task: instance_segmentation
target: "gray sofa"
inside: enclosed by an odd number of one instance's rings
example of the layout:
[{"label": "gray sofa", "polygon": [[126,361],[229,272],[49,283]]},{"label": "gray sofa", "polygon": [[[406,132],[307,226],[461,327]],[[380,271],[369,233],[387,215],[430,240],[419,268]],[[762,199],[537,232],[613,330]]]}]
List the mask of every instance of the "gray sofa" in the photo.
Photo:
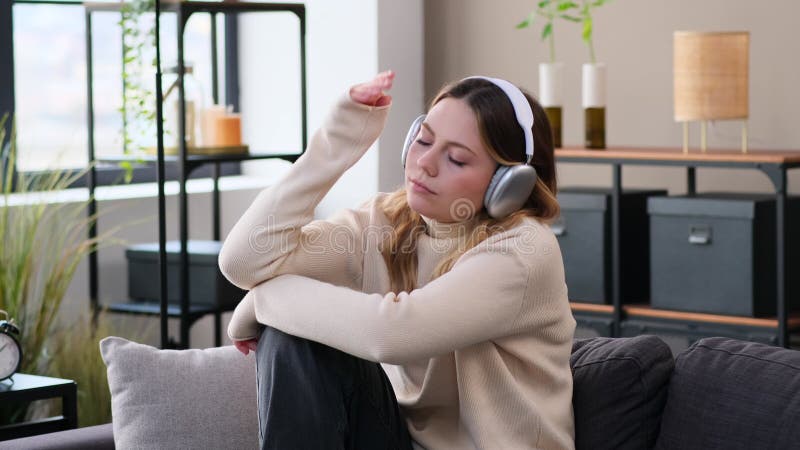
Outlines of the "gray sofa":
[{"label": "gray sofa", "polygon": [[[595,338],[575,340],[571,361],[574,379],[574,405],[576,429],[576,449],[787,449],[800,447],[800,352],[725,338],[710,338],[699,341],[674,358],[666,344],[654,335],[630,338]],[[114,449],[113,429],[109,424],[0,443],[0,448],[32,449]]]}]

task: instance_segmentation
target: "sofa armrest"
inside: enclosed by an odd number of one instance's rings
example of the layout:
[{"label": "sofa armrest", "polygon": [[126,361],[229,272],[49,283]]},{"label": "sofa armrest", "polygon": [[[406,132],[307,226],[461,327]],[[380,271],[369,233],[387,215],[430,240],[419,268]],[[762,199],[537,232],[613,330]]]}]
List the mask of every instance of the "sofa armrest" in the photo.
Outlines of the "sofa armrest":
[{"label": "sofa armrest", "polygon": [[570,361],[574,381],[573,398],[576,450],[594,450],[651,449],[656,440],[661,420],[661,414],[667,395],[667,386],[674,364],[671,352],[667,344],[655,336],[644,335],[630,338],[611,338],[599,337],[575,341]]},{"label": "sofa armrest", "polygon": [[115,450],[112,424],[106,424],[51,433],[5,441],[0,441],[0,449],[8,449],[23,450],[27,449],[46,450]]}]

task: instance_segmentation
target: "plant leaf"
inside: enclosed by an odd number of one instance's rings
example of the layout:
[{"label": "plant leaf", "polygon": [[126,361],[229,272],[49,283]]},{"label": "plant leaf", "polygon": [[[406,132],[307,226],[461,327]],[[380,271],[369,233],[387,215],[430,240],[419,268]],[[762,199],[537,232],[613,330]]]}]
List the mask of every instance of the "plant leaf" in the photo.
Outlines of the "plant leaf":
[{"label": "plant leaf", "polygon": [[548,22],[542,29],[541,38],[543,41],[547,39],[552,33],[552,22]]},{"label": "plant leaf", "polygon": [[578,6],[575,2],[569,1],[563,1],[558,4],[557,11],[561,12],[574,8],[578,8]]},{"label": "plant leaf", "polygon": [[128,161],[123,161],[119,163],[119,165],[123,170],[124,168],[124,179],[125,183],[129,183],[132,181],[133,171],[133,165]]},{"label": "plant leaf", "polygon": [[526,18],[526,19],[519,23],[516,27],[517,29],[521,29],[529,26],[533,23],[536,16],[536,11],[532,11]]},{"label": "plant leaf", "polygon": [[593,18],[589,17],[583,20],[583,27],[582,36],[583,40],[587,42],[587,43],[591,41],[592,35],[592,19]]}]

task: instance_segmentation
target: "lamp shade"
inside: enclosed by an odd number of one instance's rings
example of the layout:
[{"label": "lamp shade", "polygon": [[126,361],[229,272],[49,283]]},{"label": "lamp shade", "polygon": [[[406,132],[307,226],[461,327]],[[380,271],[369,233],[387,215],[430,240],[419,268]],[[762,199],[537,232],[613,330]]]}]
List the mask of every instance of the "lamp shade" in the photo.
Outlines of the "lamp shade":
[{"label": "lamp shade", "polygon": [[674,113],[676,121],[688,121],[734,119],[746,119],[749,113],[749,32],[703,32],[675,31],[674,36]]}]

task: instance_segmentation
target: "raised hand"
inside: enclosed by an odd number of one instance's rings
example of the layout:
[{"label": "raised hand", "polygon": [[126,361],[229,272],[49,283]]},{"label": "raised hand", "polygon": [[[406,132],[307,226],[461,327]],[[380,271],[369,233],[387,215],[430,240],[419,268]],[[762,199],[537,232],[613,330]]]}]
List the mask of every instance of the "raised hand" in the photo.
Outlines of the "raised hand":
[{"label": "raised hand", "polygon": [[350,96],[353,101],[370,106],[386,106],[391,103],[392,97],[383,92],[391,89],[395,74],[393,71],[389,70],[379,73],[376,77],[370,81],[353,86],[350,90]]}]

